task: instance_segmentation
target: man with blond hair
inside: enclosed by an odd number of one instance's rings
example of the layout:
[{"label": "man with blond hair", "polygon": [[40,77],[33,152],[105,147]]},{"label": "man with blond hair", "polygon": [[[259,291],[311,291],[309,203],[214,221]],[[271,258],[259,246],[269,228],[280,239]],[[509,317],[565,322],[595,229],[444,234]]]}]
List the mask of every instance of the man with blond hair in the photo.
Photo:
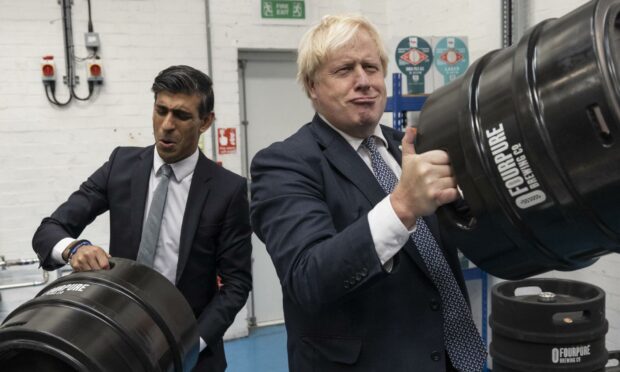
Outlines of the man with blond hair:
[{"label": "man with blond hair", "polygon": [[360,16],[327,16],[303,36],[299,47],[298,76],[316,111],[315,117],[292,136],[259,152],[253,160],[251,218],[256,233],[265,243],[282,285],[290,371],[413,371],[436,372],[453,371],[472,372],[481,370],[486,356],[484,348],[471,317],[464,282],[455,249],[443,245],[434,211],[440,206],[457,200],[458,194],[447,154],[438,150],[416,155],[414,144],[415,131],[409,127],[404,134],[379,124],[386,102],[385,81],[387,57],[380,35],[369,21]]}]

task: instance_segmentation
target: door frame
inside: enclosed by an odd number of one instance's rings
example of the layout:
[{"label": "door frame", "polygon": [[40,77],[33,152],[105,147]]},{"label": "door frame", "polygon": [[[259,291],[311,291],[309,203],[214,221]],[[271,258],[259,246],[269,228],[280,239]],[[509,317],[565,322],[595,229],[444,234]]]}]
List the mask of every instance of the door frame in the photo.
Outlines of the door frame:
[{"label": "door frame", "polygon": [[[295,62],[297,58],[297,50],[281,49],[238,49],[238,64],[240,108],[240,134],[242,138],[241,148],[242,168],[242,175],[247,178],[248,188],[248,199],[251,200],[250,189],[251,184],[250,165],[248,137],[248,126],[249,124],[247,112],[247,98],[246,75],[247,62]],[[257,323],[254,292],[252,289],[248,302],[248,323],[250,327],[254,327],[258,325]],[[252,275],[254,267],[254,258],[252,258]],[[261,323],[261,326],[267,324]]]}]

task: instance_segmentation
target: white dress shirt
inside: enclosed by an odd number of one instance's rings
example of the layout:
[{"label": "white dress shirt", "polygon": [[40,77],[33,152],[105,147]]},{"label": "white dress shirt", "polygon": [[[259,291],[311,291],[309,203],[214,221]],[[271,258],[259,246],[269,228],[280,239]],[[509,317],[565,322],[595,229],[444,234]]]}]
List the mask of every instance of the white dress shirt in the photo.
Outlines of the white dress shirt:
[{"label": "white dress shirt", "polygon": [[[153,264],[153,268],[167,278],[170,282],[175,283],[179,251],[181,229],[186,205],[193,175],[198,159],[198,148],[193,154],[186,158],[170,165],[173,173],[169,183],[160,232]],[[154,149],[154,159],[149,182],[147,201],[146,200],[143,223],[146,221],[154,192],[163,176],[156,174],[160,167],[166,163]]]},{"label": "white dress shirt", "polygon": [[[367,216],[374,245],[381,263],[387,271],[391,271],[393,263],[392,259],[407,241],[416,228],[408,230],[396,214],[392,206],[388,195],[370,210]],[[376,142],[377,148],[379,153],[398,179],[400,179],[401,173],[401,167],[388,150],[387,143],[379,125],[377,125],[373,134],[381,140]],[[372,167],[369,151],[362,145],[363,139],[353,137],[335,127],[326,120],[320,113],[319,115],[329,126],[337,132],[351,145],[372,172]]]}]

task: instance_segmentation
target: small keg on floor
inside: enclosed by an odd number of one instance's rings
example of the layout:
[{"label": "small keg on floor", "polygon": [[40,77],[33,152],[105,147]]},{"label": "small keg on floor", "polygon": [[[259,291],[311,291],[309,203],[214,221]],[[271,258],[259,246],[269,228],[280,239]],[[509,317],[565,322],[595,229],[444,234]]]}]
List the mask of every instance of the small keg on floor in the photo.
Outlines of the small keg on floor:
[{"label": "small keg on floor", "polygon": [[175,372],[190,371],[197,361],[199,339],[195,318],[191,309],[180,292],[165,278],[154,270],[130,260],[112,258],[110,269],[90,272],[73,273],[55,281],[42,290],[36,297],[20,306],[8,316],[0,327],[0,369],[4,372],[42,371],[49,372],[118,372],[122,371],[143,372]]},{"label": "small keg on floor", "polygon": [[[605,349],[605,336],[608,330],[608,323],[605,317],[605,293],[599,287],[586,283],[576,281],[556,279],[529,279],[520,281],[504,282],[495,286],[492,291],[492,311],[489,321],[492,331],[492,340],[490,348],[494,372],[545,372],[549,371],[594,372],[604,371],[611,354]],[[617,358],[617,353],[612,357]]]}]

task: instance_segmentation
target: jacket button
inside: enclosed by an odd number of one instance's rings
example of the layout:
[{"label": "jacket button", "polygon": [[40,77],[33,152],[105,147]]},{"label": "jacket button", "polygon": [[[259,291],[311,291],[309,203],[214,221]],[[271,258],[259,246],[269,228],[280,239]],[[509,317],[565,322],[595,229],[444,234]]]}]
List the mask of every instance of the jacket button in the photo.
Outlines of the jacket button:
[{"label": "jacket button", "polygon": [[437,351],[433,351],[430,356],[431,356],[431,360],[436,361],[436,362],[441,360],[441,353]]},{"label": "jacket button", "polygon": [[361,273],[362,277],[364,277],[368,274],[368,270],[365,266],[363,269],[362,267]]},{"label": "jacket button", "polygon": [[345,280],[344,283],[344,287],[345,289],[349,289],[351,287],[351,283],[347,280]]},{"label": "jacket button", "polygon": [[355,276],[355,279],[358,283],[362,278],[362,277],[361,273],[357,273]]},{"label": "jacket button", "polygon": [[440,305],[438,301],[433,299],[433,300],[430,301],[430,306],[431,310],[436,311],[438,311],[440,309]]}]

